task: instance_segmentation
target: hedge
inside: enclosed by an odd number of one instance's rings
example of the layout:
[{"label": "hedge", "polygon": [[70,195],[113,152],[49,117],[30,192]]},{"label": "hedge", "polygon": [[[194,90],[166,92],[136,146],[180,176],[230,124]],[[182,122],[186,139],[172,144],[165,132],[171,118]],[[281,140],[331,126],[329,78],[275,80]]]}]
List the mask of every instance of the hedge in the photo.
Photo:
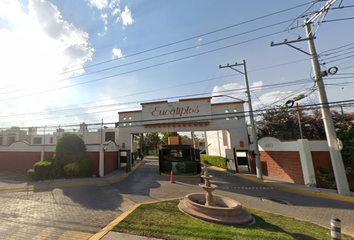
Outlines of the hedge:
[{"label": "hedge", "polygon": [[91,177],[93,173],[94,167],[93,160],[91,159],[84,159],[80,161],[80,175],[84,177]]},{"label": "hedge", "polygon": [[64,132],[58,139],[56,144],[54,158],[55,164],[56,164],[62,167],[70,163],[78,163],[83,159],[85,158],[86,148],[85,144],[81,137],[74,133]]},{"label": "hedge", "polygon": [[67,175],[71,177],[75,177],[79,175],[80,169],[80,167],[78,163],[74,162],[72,163],[66,164],[63,169],[64,169],[64,170]]},{"label": "hedge", "polygon": [[161,171],[164,172],[170,172],[172,169],[172,163],[168,161],[162,161],[161,164]]},{"label": "hedge", "polygon": [[36,163],[35,163],[33,167],[34,171],[34,176],[36,180],[40,180],[44,179],[49,176],[50,171],[52,166],[52,162],[46,161],[40,161]]},{"label": "hedge", "polygon": [[180,162],[176,164],[176,168],[179,173],[186,173],[186,168],[184,162]]},{"label": "hedge", "polygon": [[36,180],[34,169],[29,169],[27,172],[28,178],[31,180]]},{"label": "hedge", "polygon": [[201,159],[201,162],[204,163],[208,164],[222,168],[227,169],[227,162],[225,157],[215,156],[204,155],[200,155]]},{"label": "hedge", "polygon": [[183,173],[196,173],[197,171],[197,162],[191,161],[186,161],[184,162],[180,162],[176,164],[176,169],[177,167],[178,172]]}]

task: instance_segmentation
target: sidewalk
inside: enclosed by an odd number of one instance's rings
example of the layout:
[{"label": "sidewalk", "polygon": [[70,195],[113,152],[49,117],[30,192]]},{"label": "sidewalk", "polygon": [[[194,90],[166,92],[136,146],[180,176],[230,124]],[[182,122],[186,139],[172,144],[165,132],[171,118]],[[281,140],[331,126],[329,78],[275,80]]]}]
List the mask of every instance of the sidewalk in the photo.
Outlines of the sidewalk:
[{"label": "sidewalk", "polygon": [[[93,185],[118,182],[122,180],[132,172],[126,173],[125,167],[114,171],[102,177],[75,178],[69,179],[60,179],[39,181],[25,182],[21,181],[7,180],[0,180],[0,193],[4,192],[27,191],[49,189],[69,187],[91,185]],[[137,161],[137,163],[132,170],[132,171],[140,165],[143,161]]]},{"label": "sidewalk", "polygon": [[263,180],[258,179],[255,174],[247,173],[237,173],[236,176],[259,183],[281,190],[294,193],[317,197],[342,201],[350,202],[354,203],[354,192],[350,192],[350,196],[339,195],[336,190],[332,189],[319,188],[315,187],[311,187],[294,183],[285,182],[280,180],[274,179],[263,175]]}]

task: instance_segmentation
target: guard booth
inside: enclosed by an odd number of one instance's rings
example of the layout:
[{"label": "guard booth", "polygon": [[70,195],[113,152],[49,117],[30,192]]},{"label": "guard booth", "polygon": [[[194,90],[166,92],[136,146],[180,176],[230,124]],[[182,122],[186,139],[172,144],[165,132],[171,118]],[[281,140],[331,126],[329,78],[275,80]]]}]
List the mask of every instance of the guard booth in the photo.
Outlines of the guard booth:
[{"label": "guard booth", "polygon": [[161,145],[159,151],[159,172],[161,175],[162,169],[162,163],[163,161],[167,161],[172,163],[172,171],[177,173],[176,164],[180,162],[191,161],[195,161],[197,164],[197,173],[201,173],[200,153],[200,149],[195,149],[190,145]]},{"label": "guard booth", "polygon": [[118,160],[121,166],[121,168],[125,168],[126,170],[126,172],[130,172],[132,164],[130,156],[130,150],[119,150],[118,155]]},{"label": "guard booth", "polygon": [[226,154],[227,168],[229,172],[234,173],[246,172],[250,172],[250,166],[249,151],[240,149],[233,148],[231,151],[231,149],[226,150]]}]

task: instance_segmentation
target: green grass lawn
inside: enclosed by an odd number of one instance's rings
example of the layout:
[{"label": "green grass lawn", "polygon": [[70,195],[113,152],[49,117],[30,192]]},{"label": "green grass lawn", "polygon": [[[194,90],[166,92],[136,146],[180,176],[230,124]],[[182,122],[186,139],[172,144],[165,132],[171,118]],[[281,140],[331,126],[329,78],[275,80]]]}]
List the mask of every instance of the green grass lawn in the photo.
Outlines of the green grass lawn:
[{"label": "green grass lawn", "polygon": [[[269,213],[262,211],[249,208],[244,208],[252,214],[256,220],[256,224],[249,226],[240,226],[234,227],[226,226],[205,222],[191,217],[179,211],[177,205],[180,200],[167,201],[149,204],[144,204],[139,207],[111,230],[114,231],[131,234],[166,239],[253,239],[330,239],[330,230],[312,223],[298,220],[293,218]],[[354,238],[342,234],[342,239],[354,239]]]}]

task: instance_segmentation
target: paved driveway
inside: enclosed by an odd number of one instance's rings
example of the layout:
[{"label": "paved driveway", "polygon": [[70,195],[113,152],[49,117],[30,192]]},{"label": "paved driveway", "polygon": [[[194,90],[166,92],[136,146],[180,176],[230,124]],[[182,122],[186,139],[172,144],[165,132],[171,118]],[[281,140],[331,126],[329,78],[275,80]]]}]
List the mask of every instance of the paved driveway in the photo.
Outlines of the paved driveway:
[{"label": "paved driveway", "polygon": [[[38,191],[6,192],[0,193],[0,239],[87,239],[136,203],[140,203],[180,197],[193,192],[204,192],[198,185],[200,178],[175,178],[176,183],[170,183],[169,178],[158,174],[158,160],[146,159],[140,167],[123,180],[118,183],[75,187],[60,188]],[[239,201],[245,206],[291,216],[329,226],[329,222],[332,217],[341,218],[343,226],[354,229],[354,204],[345,202],[300,195],[273,189],[227,173],[216,171],[209,171],[214,177],[211,182],[218,185],[218,189],[213,193],[232,198]],[[269,197],[282,199],[291,202],[293,206],[262,201],[260,197]]]}]

